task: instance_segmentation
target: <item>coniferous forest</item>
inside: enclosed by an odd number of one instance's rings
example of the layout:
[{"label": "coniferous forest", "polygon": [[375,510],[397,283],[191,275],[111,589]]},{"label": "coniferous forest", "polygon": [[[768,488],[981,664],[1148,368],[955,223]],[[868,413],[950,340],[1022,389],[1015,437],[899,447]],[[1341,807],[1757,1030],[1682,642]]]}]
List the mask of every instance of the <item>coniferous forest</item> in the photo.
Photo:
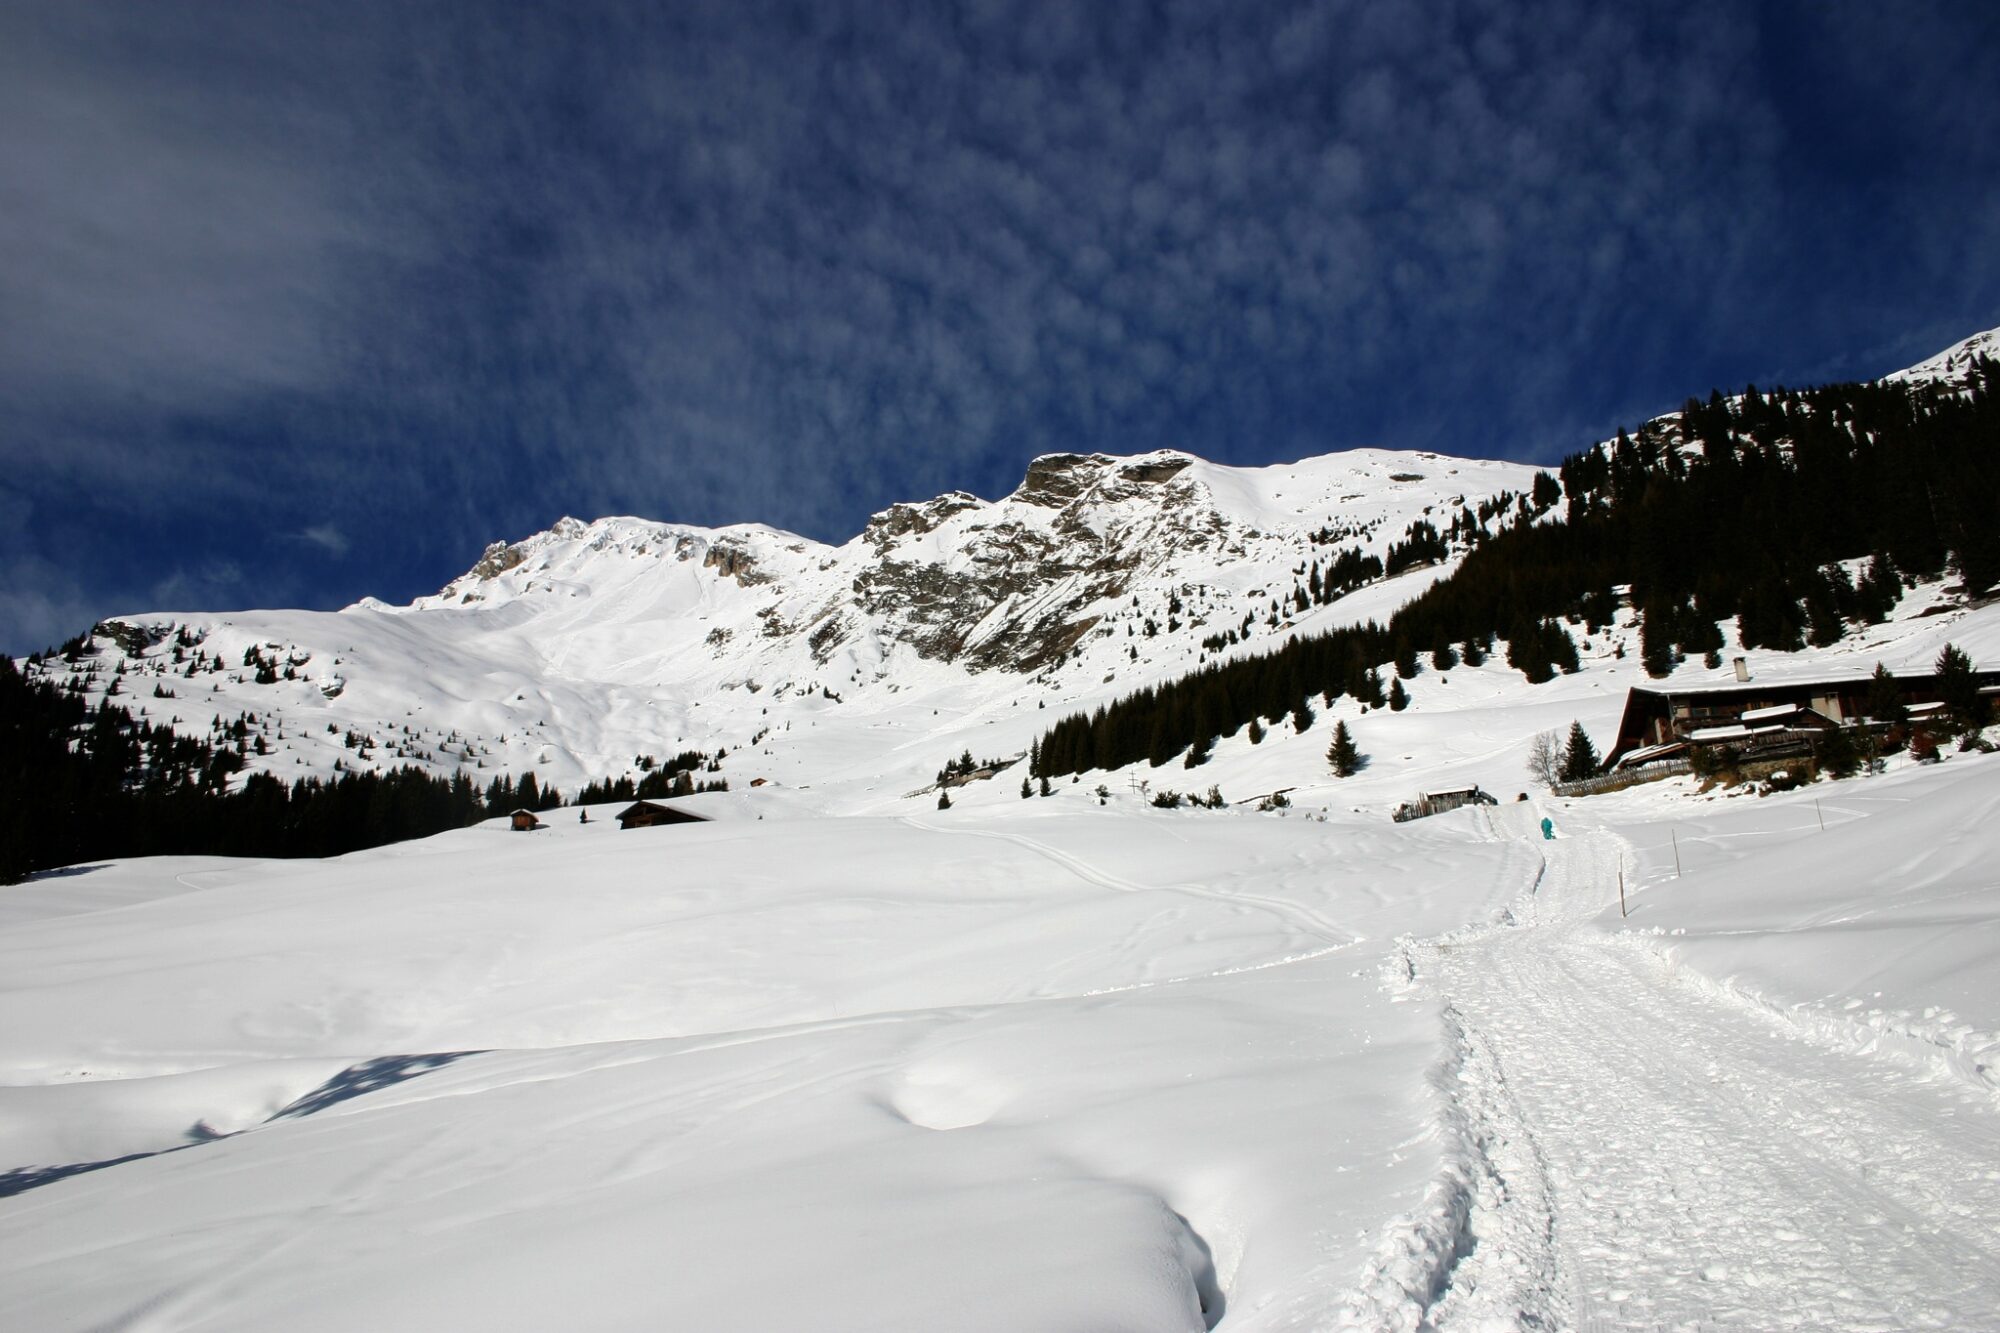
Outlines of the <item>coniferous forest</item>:
[{"label": "coniferous forest", "polygon": [[[0,654],[0,883],[16,882],[37,870],[105,858],[167,854],[202,854],[263,857],[327,857],[465,826],[516,809],[547,810],[564,803],[561,791],[540,785],[533,774],[495,777],[483,790],[462,772],[445,779],[413,766],[344,772],[330,780],[308,776],[289,785],[265,772],[234,780],[246,765],[241,727],[223,744],[178,734],[171,727],[135,719],[128,710],[108,702],[94,705],[54,683],[25,677],[10,658]],[[721,778],[698,783],[692,773],[714,764],[707,754],[690,752],[648,767],[642,780],[622,778],[588,786],[578,795],[583,802],[671,796],[727,788]]]},{"label": "coniferous forest", "polygon": [[[1689,399],[1682,411],[1565,459],[1557,480],[1544,475],[1495,526],[1468,510],[1448,521],[1466,550],[1461,565],[1388,621],[1293,638],[1275,653],[1217,663],[1051,726],[1030,752],[1033,772],[1050,777],[1146,762],[1154,766],[1241,729],[1309,716],[1316,695],[1327,707],[1346,694],[1373,708],[1386,705],[1421,669],[1480,664],[1505,641],[1506,662],[1534,683],[1580,669],[1574,629],[1597,634],[1627,607],[1639,611],[1644,666],[1657,677],[1691,655],[1718,666],[1724,641],[1716,622],[1734,620],[1743,646],[1785,651],[1834,642],[1853,624],[1882,620],[1908,583],[1953,574],[1975,595],[2000,580],[2000,369],[1988,360],[1973,369],[1964,390],[1876,383]],[[1436,526],[1420,519],[1405,542],[1435,556]]]}]

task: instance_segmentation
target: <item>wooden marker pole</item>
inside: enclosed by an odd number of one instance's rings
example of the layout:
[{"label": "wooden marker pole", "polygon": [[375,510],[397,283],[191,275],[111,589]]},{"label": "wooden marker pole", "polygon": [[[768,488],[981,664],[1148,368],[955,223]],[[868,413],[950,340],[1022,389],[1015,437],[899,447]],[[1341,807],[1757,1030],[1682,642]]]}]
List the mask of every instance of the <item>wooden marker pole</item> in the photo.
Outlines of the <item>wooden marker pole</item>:
[{"label": "wooden marker pole", "polygon": [[1680,878],[1682,874],[1680,860],[1678,854],[1677,831],[1670,829],[1670,837],[1672,837],[1676,870],[1676,879]]},{"label": "wooden marker pole", "polygon": [[1819,819],[1819,826],[1821,831],[1825,831],[1823,811],[1820,806],[1820,802],[1817,798],[1815,801],[1815,809]]},{"label": "wooden marker pole", "polygon": [[1621,865],[1618,876],[1621,911],[1621,920],[1627,916],[1622,867]]}]

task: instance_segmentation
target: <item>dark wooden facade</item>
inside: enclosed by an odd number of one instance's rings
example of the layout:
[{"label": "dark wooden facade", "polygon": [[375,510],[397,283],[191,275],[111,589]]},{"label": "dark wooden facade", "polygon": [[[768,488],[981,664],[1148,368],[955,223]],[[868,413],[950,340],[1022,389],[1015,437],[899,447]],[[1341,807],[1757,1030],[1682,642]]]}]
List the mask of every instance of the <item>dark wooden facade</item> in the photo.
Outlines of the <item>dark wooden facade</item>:
[{"label": "dark wooden facade", "polygon": [[[1631,688],[1620,723],[1618,737],[1604,764],[1608,769],[1633,750],[1689,740],[1693,733],[1740,725],[1746,713],[1791,706],[1816,716],[1816,724],[1852,725],[1864,716],[1873,673],[1857,673],[1772,681],[1730,681],[1713,684]],[[1893,674],[1908,708],[1939,702],[1937,676],[1927,672]],[[1984,686],[2000,683],[2000,671],[1977,672]]]},{"label": "dark wooden facade", "polygon": [[1497,805],[1497,800],[1476,786],[1420,793],[1416,801],[1400,804],[1391,816],[1398,823],[1444,813],[1470,805]]},{"label": "dark wooden facade", "polygon": [[622,829],[629,829],[690,822],[707,822],[706,817],[654,802],[641,800],[635,803],[619,813],[616,817]]}]

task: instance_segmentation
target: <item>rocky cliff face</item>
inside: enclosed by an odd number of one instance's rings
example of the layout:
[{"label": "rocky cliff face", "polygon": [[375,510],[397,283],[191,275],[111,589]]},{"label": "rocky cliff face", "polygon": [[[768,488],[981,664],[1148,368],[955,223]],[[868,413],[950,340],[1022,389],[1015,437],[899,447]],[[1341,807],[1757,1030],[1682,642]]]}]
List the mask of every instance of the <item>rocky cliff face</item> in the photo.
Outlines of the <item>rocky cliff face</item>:
[{"label": "rocky cliff face", "polygon": [[[960,663],[972,670],[1037,671],[1064,657],[1100,620],[1093,607],[1125,596],[1141,573],[1158,572],[1171,558],[1219,548],[1231,530],[1206,487],[1187,474],[1196,460],[1185,454],[1160,453],[1133,459],[1059,453],[1033,460],[1019,489],[991,506],[961,495],[943,498],[908,518],[895,509],[879,517],[866,536],[877,560],[857,573],[852,586],[858,610],[925,657]],[[916,541],[938,532],[947,541]]]},{"label": "rocky cliff face", "polygon": [[[825,666],[844,650],[866,647],[871,658],[898,650],[973,672],[1039,673],[1065,662],[1115,607],[1179,580],[1202,584],[1226,564],[1263,560],[1286,563],[1285,586],[1317,553],[1311,532],[1344,511],[1425,497],[1454,502],[1449,475],[1425,482],[1408,456],[1365,453],[1295,464],[1289,515],[1275,468],[1249,473],[1213,467],[1186,453],[1163,451],[1134,457],[1056,453],[1033,460],[1017,490],[995,502],[954,491],[928,501],[895,504],[874,516],[858,537],[837,549],[759,526],[713,531],[616,519],[586,525],[570,518],[520,543],[498,543],[428,605],[531,599],[558,587],[602,584],[607,561],[625,565],[670,557],[751,595],[753,621],[709,628],[704,639],[715,659],[729,659],[750,644],[801,643],[812,664]],[[1346,525],[1389,540],[1401,533],[1376,521]],[[1484,478],[1466,491],[1481,496],[1495,487]],[[1259,477],[1269,496],[1241,483]]]},{"label": "rocky cliff face", "polygon": [[961,492],[889,506],[840,547],[756,524],[710,529],[630,518],[567,519],[522,540],[496,543],[438,593],[398,608],[367,599],[343,611],[123,617],[99,629],[96,647],[52,668],[86,692],[117,692],[201,735],[253,715],[270,733],[245,762],[291,779],[410,762],[438,771],[528,771],[565,785],[615,773],[638,756],[714,744],[757,764],[832,749],[899,745],[956,711],[1081,705],[1182,673],[1217,655],[1262,652],[1351,612],[1309,602],[1297,589],[1340,547],[1360,544],[1379,554],[1420,515],[1446,523],[1462,504],[1526,486],[1533,472],[1523,466],[1364,450],[1257,470],[1222,467],[1166,450],[1131,458],[1066,453],[1035,459],[1013,493],[992,502]]}]

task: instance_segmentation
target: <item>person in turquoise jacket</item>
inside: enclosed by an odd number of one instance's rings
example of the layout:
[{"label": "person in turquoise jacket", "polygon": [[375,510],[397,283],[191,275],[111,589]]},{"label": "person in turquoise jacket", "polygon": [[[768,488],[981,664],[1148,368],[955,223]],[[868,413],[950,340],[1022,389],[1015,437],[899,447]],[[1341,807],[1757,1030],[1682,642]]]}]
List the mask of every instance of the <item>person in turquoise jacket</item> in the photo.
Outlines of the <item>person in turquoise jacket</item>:
[{"label": "person in turquoise jacket", "polygon": [[1553,826],[1552,819],[1545,816],[1541,823],[1541,829],[1545,840],[1553,840]]}]

